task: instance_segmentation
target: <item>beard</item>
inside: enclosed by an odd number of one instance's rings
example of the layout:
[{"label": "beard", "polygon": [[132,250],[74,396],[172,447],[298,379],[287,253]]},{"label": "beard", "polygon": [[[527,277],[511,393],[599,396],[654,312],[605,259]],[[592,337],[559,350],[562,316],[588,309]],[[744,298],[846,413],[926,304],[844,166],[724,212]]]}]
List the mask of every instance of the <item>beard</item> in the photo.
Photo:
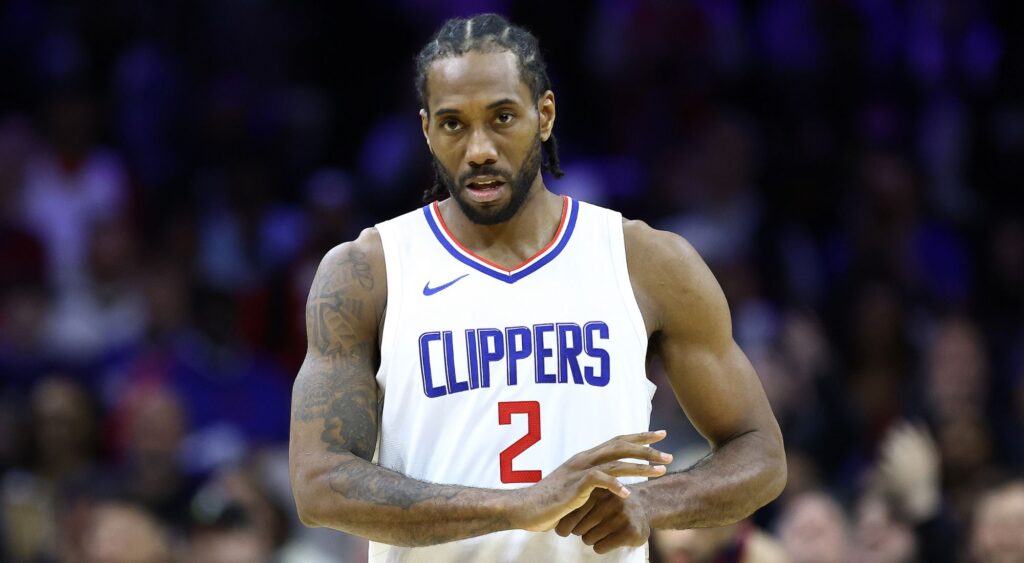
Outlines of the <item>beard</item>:
[{"label": "beard", "polygon": [[[477,225],[494,225],[503,223],[515,216],[526,200],[533,182],[540,170],[541,164],[541,142],[538,134],[534,139],[533,144],[518,172],[514,175],[491,165],[485,165],[468,171],[460,176],[458,183],[434,155],[433,162],[437,179],[446,189],[468,219]],[[465,197],[466,184],[472,176],[486,175],[500,177],[510,189],[510,199],[504,206],[493,208],[489,207],[482,209],[475,207]]]}]

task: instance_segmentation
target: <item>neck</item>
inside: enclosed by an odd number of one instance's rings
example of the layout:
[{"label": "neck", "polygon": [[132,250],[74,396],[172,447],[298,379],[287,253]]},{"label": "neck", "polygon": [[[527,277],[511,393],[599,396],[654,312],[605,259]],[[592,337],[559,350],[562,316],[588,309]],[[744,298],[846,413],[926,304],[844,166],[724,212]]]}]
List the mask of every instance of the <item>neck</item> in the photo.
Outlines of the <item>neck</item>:
[{"label": "neck", "polygon": [[449,198],[439,204],[440,213],[447,227],[463,246],[474,252],[499,264],[517,264],[533,255],[550,241],[556,230],[562,215],[563,199],[547,190],[539,173],[538,178],[532,185],[526,199],[516,214],[506,222],[493,225],[480,225],[469,220],[456,203]]}]

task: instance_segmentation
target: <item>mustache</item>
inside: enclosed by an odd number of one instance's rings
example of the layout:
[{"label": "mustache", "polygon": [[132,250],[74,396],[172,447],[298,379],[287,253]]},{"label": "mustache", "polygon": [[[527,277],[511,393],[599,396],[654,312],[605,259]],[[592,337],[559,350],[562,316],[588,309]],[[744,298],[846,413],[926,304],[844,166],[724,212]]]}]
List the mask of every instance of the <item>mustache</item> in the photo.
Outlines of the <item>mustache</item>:
[{"label": "mustache", "polygon": [[458,182],[458,186],[465,186],[470,178],[477,176],[495,176],[500,177],[507,183],[511,183],[511,174],[492,165],[485,165],[466,172],[461,175]]}]

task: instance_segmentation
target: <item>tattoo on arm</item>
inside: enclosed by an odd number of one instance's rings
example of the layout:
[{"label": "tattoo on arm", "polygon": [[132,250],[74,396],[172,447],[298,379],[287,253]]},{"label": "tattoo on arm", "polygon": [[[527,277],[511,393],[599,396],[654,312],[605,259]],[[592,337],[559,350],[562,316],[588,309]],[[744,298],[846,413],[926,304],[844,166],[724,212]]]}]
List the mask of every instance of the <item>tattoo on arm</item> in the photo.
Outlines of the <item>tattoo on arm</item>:
[{"label": "tattoo on arm", "polygon": [[[387,513],[387,523],[377,523],[373,527],[377,533],[385,534],[385,542],[400,545],[432,545],[507,529],[512,526],[507,517],[495,515],[483,516],[478,514],[485,493],[469,487],[437,484],[415,480],[398,473],[349,456],[347,460],[338,465],[330,476],[330,488],[345,498],[391,509],[401,509],[406,515],[416,505],[420,505],[412,523],[401,525],[393,512]],[[420,503],[438,501],[449,505],[448,511]],[[462,509],[452,508],[460,504]]]},{"label": "tattoo on arm", "polygon": [[367,315],[374,315],[362,297],[376,285],[366,254],[357,250],[350,250],[341,260],[322,269],[314,281],[306,311],[308,336],[311,348],[319,354],[308,358],[303,367],[304,374],[296,388],[294,417],[301,422],[325,421],[321,439],[332,453],[351,453],[368,460],[372,456],[376,443],[377,419],[377,388],[372,375],[376,352],[375,331],[365,329],[369,325]]},{"label": "tattoo on arm", "polygon": [[332,490],[349,498],[375,504],[382,504],[407,509],[419,502],[434,499],[452,499],[467,488],[454,485],[439,485],[408,478],[401,474],[379,466],[367,464],[355,459],[350,459],[335,467],[330,483]]},{"label": "tattoo on arm", "polygon": [[[351,247],[342,247],[325,261],[313,282],[306,310],[308,352],[294,387],[292,413],[302,439],[313,443],[301,448],[330,452],[334,456],[308,456],[311,476],[299,484],[315,522],[395,545],[431,545],[511,528],[507,516],[497,511],[495,491],[423,482],[369,462],[375,449],[380,411],[374,372],[379,360],[378,333],[379,306],[372,293],[378,282],[366,254]],[[319,431],[320,443],[315,442]]]}]

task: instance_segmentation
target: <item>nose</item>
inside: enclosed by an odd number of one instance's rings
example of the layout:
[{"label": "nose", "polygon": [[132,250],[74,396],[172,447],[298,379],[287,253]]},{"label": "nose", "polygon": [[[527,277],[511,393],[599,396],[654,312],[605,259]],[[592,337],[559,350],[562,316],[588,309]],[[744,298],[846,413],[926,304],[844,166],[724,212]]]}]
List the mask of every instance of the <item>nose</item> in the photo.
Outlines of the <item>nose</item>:
[{"label": "nose", "polygon": [[496,164],[498,157],[496,146],[484,128],[477,128],[472,132],[468,141],[466,159],[471,167],[476,168],[485,165]]}]

